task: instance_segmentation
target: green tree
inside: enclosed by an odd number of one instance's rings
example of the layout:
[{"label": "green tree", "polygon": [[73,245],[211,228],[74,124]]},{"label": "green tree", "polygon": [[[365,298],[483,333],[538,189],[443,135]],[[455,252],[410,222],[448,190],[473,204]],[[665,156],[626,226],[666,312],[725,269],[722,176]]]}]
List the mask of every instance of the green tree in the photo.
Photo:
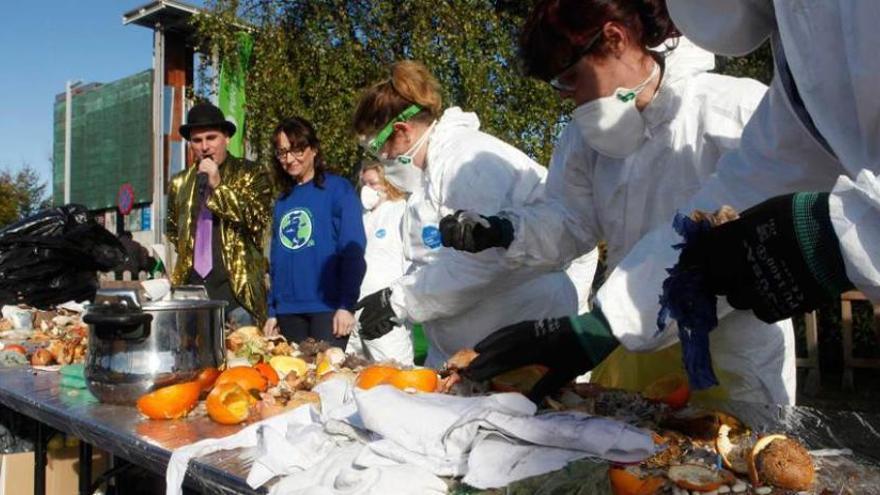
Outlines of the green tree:
[{"label": "green tree", "polygon": [[769,85],[771,79],[773,74],[773,63],[772,54],[769,41],[767,42],[758,49],[746,56],[742,57],[717,57],[718,64],[718,72],[724,74],[737,77],[747,77],[755,79],[765,84]]},{"label": "green tree", "polygon": [[0,175],[0,228],[1,228],[18,220],[18,193],[14,185],[5,174]]},{"label": "green tree", "polygon": [[51,206],[51,199],[47,193],[47,183],[41,180],[35,169],[26,163],[21,166],[17,172],[12,172],[8,168],[0,172],[0,226],[7,225],[18,220],[32,215],[40,210]]},{"label": "green tree", "polygon": [[51,198],[48,193],[47,189],[48,183],[42,180],[36,170],[28,164],[24,164],[15,175],[14,179],[14,183],[20,194],[19,215],[21,219],[32,215],[41,210],[51,206]]},{"label": "green tree", "polygon": [[[422,61],[435,73],[444,88],[446,106],[456,105],[478,114],[484,130],[523,149],[542,164],[548,161],[565,106],[549,86],[521,76],[516,55],[517,36],[528,9],[522,3],[505,0],[409,0],[405,2],[352,0],[239,0],[211,0],[207,8],[215,15],[195,17],[199,49],[204,53],[217,52],[225,63],[235,64],[235,31],[245,24],[253,27],[254,49],[246,86],[249,124],[246,136],[262,161],[269,158],[270,133],[282,118],[296,114],[315,122],[329,162],[341,173],[351,173],[362,155],[351,132],[351,118],[361,89],[388,76],[389,64],[404,58]],[[203,66],[201,72],[204,84],[196,90],[202,97],[214,81]]]}]

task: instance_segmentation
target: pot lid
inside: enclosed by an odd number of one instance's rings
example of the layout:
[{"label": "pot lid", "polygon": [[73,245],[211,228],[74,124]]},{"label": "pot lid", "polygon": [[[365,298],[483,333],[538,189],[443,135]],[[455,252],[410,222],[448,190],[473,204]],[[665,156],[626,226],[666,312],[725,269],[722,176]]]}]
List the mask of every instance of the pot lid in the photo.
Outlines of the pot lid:
[{"label": "pot lid", "polygon": [[115,311],[125,310],[138,311],[202,309],[219,309],[229,304],[225,301],[208,299],[207,292],[203,286],[180,286],[172,288],[170,294],[161,300],[157,301],[151,301],[144,295],[143,291],[132,289],[99,289],[96,294],[94,302],[86,308],[91,311],[100,311],[103,307]]}]

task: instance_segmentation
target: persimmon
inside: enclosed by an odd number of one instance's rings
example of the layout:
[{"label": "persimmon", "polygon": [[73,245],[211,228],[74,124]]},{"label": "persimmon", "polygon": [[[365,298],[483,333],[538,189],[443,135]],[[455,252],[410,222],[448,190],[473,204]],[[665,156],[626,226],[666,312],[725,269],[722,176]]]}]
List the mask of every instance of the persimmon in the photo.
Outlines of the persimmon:
[{"label": "persimmon", "polygon": [[261,392],[267,390],[268,381],[257,369],[247,366],[236,367],[230,368],[222,372],[215,382],[214,386],[216,387],[222,384],[231,383],[236,383],[246,391],[255,389]]},{"label": "persimmon", "polygon": [[657,380],[646,387],[642,393],[645,398],[652,401],[664,403],[673,409],[680,409],[687,405],[690,397],[690,390],[687,379],[680,374],[674,373],[663,377]]},{"label": "persimmon", "polygon": [[220,375],[220,371],[214,367],[205,367],[199,374],[196,379],[199,383],[203,391],[209,391],[214,385],[217,379]]},{"label": "persimmon", "polygon": [[399,371],[398,369],[393,367],[380,365],[375,365],[365,368],[360,372],[356,381],[356,386],[363,389],[369,389],[384,382]]},{"label": "persimmon", "polygon": [[386,378],[384,382],[401,390],[414,389],[421,392],[433,392],[437,389],[438,379],[436,372],[432,369],[424,368],[419,369],[405,370],[400,370]]},{"label": "persimmon", "polygon": [[251,411],[251,407],[256,403],[256,399],[242,387],[238,384],[234,382],[228,382],[226,383],[217,383],[206,399],[206,406],[209,417],[213,420],[218,423],[229,425],[238,424],[248,419]]},{"label": "persimmon", "polygon": [[652,476],[641,477],[634,473],[624,468],[616,467],[611,467],[608,471],[609,481],[614,495],[653,495],[659,492],[666,482],[662,477]]},{"label": "persimmon", "polygon": [[160,388],[139,398],[136,404],[139,411],[150,419],[176,419],[186,416],[197,404],[201,390],[201,386],[198,381],[190,381]]},{"label": "persimmon", "polygon": [[267,381],[269,386],[273,386],[278,384],[279,380],[279,376],[275,369],[267,363],[262,362],[253,366]]}]

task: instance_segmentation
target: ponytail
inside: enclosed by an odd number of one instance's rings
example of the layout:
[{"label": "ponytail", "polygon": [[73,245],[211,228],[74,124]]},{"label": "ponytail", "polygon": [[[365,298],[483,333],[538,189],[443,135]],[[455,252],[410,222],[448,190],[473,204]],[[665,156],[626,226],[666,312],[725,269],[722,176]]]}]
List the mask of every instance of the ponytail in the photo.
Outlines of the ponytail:
[{"label": "ponytail", "polygon": [[421,111],[409,120],[430,122],[438,118],[442,111],[442,97],[439,83],[426,67],[418,62],[406,60],[393,64],[391,68],[391,77],[373,85],[362,94],[354,115],[353,128],[358,135],[372,135],[408,107],[414,104],[420,107]]}]

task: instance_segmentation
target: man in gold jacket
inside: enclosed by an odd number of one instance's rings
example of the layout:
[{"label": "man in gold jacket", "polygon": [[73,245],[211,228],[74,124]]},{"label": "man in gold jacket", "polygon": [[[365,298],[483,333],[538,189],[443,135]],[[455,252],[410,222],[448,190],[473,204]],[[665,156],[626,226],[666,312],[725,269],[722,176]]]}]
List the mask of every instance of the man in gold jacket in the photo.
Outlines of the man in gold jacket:
[{"label": "man in gold jacket", "polygon": [[166,235],[169,241],[176,248],[177,260],[170,279],[174,285],[191,284],[206,286],[210,299],[227,300],[226,314],[241,324],[263,325],[267,314],[265,275],[268,264],[263,252],[264,231],[269,223],[272,204],[271,182],[266,169],[246,160],[229,155],[227,151],[229,139],[236,131],[235,125],[227,120],[220,109],[208,103],[199,103],[187,113],[187,123],[179,128],[181,135],[188,140],[195,157],[195,164],[172,178],[168,197]]}]

